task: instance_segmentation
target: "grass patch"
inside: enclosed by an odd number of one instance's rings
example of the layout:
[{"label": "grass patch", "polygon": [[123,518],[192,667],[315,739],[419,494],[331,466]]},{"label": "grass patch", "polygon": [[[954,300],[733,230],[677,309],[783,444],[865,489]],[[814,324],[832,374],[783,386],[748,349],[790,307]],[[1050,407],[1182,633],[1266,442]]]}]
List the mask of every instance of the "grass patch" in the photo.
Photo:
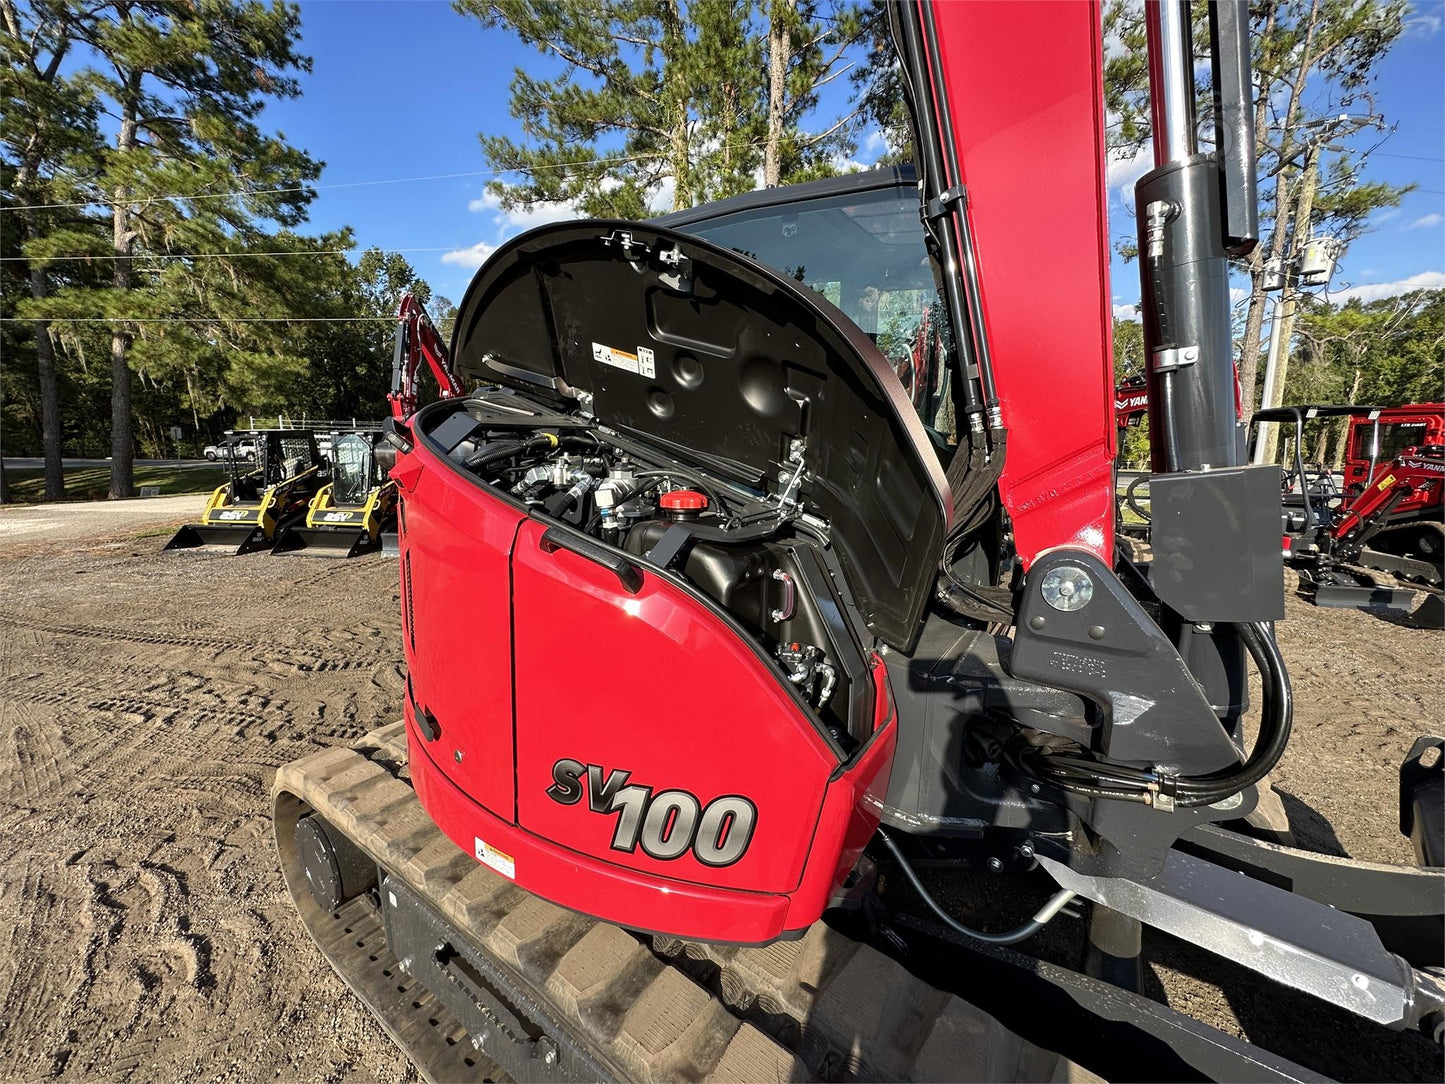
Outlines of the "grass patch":
[{"label": "grass patch", "polygon": [[[227,467],[181,467],[161,466],[138,466],[133,470],[137,494],[142,486],[157,486],[162,496],[210,492],[228,480]],[[110,471],[108,466],[68,468],[65,473],[66,500],[92,500],[105,499],[109,491]],[[43,470],[39,468],[6,468],[6,474],[14,501],[24,503],[36,503],[43,500],[44,484]]]}]

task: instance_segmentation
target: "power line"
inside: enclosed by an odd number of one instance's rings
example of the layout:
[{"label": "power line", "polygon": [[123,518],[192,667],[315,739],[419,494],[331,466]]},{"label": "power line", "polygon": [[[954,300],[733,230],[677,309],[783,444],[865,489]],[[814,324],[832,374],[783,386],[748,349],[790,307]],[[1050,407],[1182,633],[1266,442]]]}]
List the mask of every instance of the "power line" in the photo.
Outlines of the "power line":
[{"label": "power line", "polygon": [[[445,174],[325,184],[301,185],[267,189],[248,189],[193,195],[175,193],[132,196],[122,202],[129,204],[168,200],[193,201],[290,193],[480,177],[497,177],[510,173],[534,173],[541,170],[587,168],[597,166],[664,160],[671,156],[665,152],[650,152],[642,154],[617,156],[570,162],[540,163],[532,166],[461,172]],[[116,200],[95,199],[80,202],[24,205],[0,208],[0,212],[81,208],[93,206],[117,206]],[[761,147],[766,141],[757,140],[741,143],[702,148],[704,154],[724,149],[738,150]]]},{"label": "power line", "polygon": [[1402,154],[1390,152],[1372,151],[1371,155],[1377,157],[1385,157],[1417,161],[1441,163],[1445,163],[1445,158]]},{"label": "power line", "polygon": [[108,318],[48,316],[25,318],[0,318],[0,323],[23,323],[30,324],[43,321],[47,323],[128,323],[151,324],[237,324],[371,322],[396,322],[396,316],[366,316],[323,318],[301,318],[297,317],[275,318],[216,317],[200,318],[165,318],[119,317]]},{"label": "power line", "polygon": [[[109,260],[132,259],[137,261],[171,259],[231,258],[235,259],[263,257],[345,255],[355,252],[355,248],[330,250],[290,250],[259,252],[233,252],[163,253],[144,253],[125,256],[114,254],[93,254],[87,253],[5,257],[0,257],[0,262],[44,262],[64,260]],[[394,248],[385,248],[381,246],[367,246],[377,248],[387,253],[440,252],[453,251],[449,246]]]}]

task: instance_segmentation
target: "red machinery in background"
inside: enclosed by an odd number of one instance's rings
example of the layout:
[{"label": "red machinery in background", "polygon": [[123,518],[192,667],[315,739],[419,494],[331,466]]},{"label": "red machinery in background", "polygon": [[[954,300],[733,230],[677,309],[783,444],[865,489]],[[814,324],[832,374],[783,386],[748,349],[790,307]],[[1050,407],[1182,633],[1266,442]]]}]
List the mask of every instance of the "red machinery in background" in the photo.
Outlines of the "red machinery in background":
[{"label": "red machinery in background", "polygon": [[[1359,566],[1385,571],[1438,588],[1445,581],[1442,494],[1445,482],[1445,408],[1429,404],[1387,408],[1364,406],[1305,405],[1274,408],[1256,413],[1254,423],[1285,425],[1293,452],[1293,466],[1285,480],[1284,555],[1299,570],[1305,595],[1318,605],[1348,607],[1409,607],[1417,592],[1378,582]],[[1336,424],[1348,418],[1342,485],[1326,467],[1309,467],[1302,453],[1310,423]],[[1438,596],[1432,596],[1422,613],[1430,615],[1439,609]]]}]

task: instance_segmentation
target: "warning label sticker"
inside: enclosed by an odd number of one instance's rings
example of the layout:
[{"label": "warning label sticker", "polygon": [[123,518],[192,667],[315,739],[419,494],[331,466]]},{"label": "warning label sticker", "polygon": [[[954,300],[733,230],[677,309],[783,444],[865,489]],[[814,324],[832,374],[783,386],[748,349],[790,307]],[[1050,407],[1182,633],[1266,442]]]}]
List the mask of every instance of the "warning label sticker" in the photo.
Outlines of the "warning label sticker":
[{"label": "warning label sticker", "polygon": [[593,342],[592,347],[593,356],[595,361],[615,367],[649,378],[655,377],[655,356],[652,348],[638,347],[635,353]]},{"label": "warning label sticker", "polygon": [[515,862],[513,857],[488,844],[479,837],[474,837],[476,858],[482,863],[509,879],[515,880]]}]

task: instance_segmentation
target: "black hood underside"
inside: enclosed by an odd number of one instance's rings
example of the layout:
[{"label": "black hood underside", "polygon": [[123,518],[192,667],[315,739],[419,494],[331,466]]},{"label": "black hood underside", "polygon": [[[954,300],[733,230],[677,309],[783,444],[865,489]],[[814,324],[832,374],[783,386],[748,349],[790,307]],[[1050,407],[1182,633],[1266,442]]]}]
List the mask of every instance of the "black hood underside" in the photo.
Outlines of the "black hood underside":
[{"label": "black hood underside", "polygon": [[872,633],[898,648],[910,646],[930,594],[951,505],[939,461],[894,372],[869,338],[819,294],[744,256],[669,230],[633,222],[581,221],[541,227],[506,244],[479,270],[461,303],[450,352],[457,374],[470,385],[501,384],[524,390],[534,399],[645,441],[674,457],[760,491],[779,494],[800,458],[805,472],[796,495],[804,511],[826,519],[851,591]]}]

